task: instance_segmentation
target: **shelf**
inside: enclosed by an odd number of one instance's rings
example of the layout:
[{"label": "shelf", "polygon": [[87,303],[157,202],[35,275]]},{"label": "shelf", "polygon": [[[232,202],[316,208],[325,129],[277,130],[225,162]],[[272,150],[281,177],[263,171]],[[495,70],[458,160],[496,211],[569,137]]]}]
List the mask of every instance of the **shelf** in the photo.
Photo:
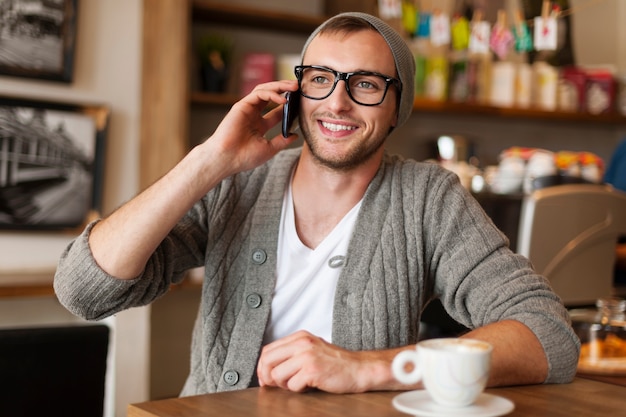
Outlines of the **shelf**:
[{"label": "shelf", "polygon": [[[251,7],[217,4],[215,0],[191,0],[192,16],[193,22],[200,23],[213,23],[248,28],[304,34],[308,35],[325,21],[326,17],[286,13]],[[538,121],[577,123],[606,124],[626,124],[626,117],[616,113],[594,115],[589,113],[573,112],[546,111],[538,109],[530,109],[508,108],[485,105],[444,101],[435,101],[423,99],[416,99],[414,106],[414,112],[428,112],[444,114],[476,115],[506,119],[526,119]],[[231,107],[240,97],[233,94],[218,94],[193,91],[190,100],[192,105],[223,107]]]},{"label": "shelf", "polygon": [[4,286],[0,286],[0,299],[5,298],[18,298],[41,297],[45,297],[56,296],[52,284],[40,284],[38,285],[24,285]]},{"label": "shelf", "polygon": [[192,14],[194,22],[216,23],[242,27],[294,33],[299,33],[308,35],[327,19],[322,16],[312,16],[278,12],[263,9],[237,6],[229,6],[215,3],[215,0],[211,1],[201,0],[192,0]]},{"label": "shelf", "polygon": [[[13,298],[48,297],[56,297],[53,285],[53,274],[49,275],[25,275],[21,276],[19,275],[4,276],[0,275],[0,299]],[[202,286],[202,276],[195,276],[190,273],[180,284],[173,284],[169,289],[173,291],[187,289],[200,289]]]},{"label": "shelf", "polygon": [[420,99],[416,99],[414,105],[414,110],[419,112],[452,113],[468,115],[473,115],[492,116],[500,118],[542,120],[560,122],[576,122],[610,124],[626,124],[626,117],[616,113],[608,113],[595,115],[590,113],[578,112],[548,111],[537,109],[508,108],[477,104],[465,103],[458,103],[446,101],[435,101]]},{"label": "shelf", "polygon": [[[595,115],[590,113],[574,112],[547,111],[536,109],[507,108],[485,105],[416,99],[414,103],[414,112],[428,112],[446,114],[457,114],[468,115],[491,116],[506,119],[523,119],[542,120],[558,122],[567,122],[609,124],[626,124],[626,117],[616,113],[611,113]],[[240,98],[235,94],[221,94],[200,92],[196,91],[191,93],[191,105],[220,106],[231,106]]]},{"label": "shelf", "polygon": [[0,298],[44,297],[55,296],[53,285],[54,270],[49,272],[29,273],[4,273],[0,274]]}]

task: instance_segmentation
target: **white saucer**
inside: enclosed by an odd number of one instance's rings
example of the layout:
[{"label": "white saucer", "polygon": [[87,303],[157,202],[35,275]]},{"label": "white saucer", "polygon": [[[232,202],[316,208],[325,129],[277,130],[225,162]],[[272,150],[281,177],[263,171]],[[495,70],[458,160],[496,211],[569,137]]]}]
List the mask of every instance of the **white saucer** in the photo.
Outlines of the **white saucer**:
[{"label": "white saucer", "polygon": [[465,417],[492,417],[501,416],[510,413],[514,408],[514,403],[505,398],[490,394],[482,393],[474,403],[466,407],[455,408],[445,407],[434,402],[425,390],[408,391],[393,398],[392,403],[394,407],[400,411],[416,416],[425,417],[435,417],[458,416],[462,414]]}]

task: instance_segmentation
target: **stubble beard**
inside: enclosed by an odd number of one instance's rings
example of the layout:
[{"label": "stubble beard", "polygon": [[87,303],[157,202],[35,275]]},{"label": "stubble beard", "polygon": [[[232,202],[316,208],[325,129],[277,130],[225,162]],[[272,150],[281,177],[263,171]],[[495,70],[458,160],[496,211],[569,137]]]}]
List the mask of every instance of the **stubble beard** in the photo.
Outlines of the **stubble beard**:
[{"label": "stubble beard", "polygon": [[320,143],[326,139],[316,137],[311,131],[307,123],[300,122],[301,130],[304,141],[310,150],[315,162],[324,167],[340,171],[348,171],[366,163],[382,148],[387,138],[387,134],[382,134],[372,142],[361,140],[356,146],[349,149],[347,153],[331,156],[325,156],[321,149]]}]

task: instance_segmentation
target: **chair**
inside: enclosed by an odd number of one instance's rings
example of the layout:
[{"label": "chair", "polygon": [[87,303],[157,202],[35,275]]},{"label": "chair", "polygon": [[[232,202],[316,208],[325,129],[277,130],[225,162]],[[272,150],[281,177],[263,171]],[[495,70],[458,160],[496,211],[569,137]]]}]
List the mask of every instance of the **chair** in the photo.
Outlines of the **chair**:
[{"label": "chair", "polygon": [[[611,158],[604,175],[604,182],[610,184],[617,189],[626,192],[626,140],[623,140],[616,148]],[[626,267],[616,265],[615,272],[615,285],[620,287],[622,291],[626,290]],[[626,235],[622,235],[618,243],[618,247],[622,248],[626,247]],[[623,264],[626,260],[622,259],[620,264]]]},{"label": "chair", "polygon": [[109,336],[109,328],[105,325],[76,325],[72,326],[8,329],[0,329],[0,414],[15,417],[50,416],[103,417],[104,408],[105,378]]},{"label": "chair", "polygon": [[538,272],[547,277],[556,293],[562,298],[565,305],[569,307],[588,305],[593,305],[598,298],[614,295],[613,276],[615,257],[615,249],[618,236],[626,233],[626,194],[608,185],[572,184],[548,187],[536,190],[523,198],[518,238],[517,251],[531,260]]}]

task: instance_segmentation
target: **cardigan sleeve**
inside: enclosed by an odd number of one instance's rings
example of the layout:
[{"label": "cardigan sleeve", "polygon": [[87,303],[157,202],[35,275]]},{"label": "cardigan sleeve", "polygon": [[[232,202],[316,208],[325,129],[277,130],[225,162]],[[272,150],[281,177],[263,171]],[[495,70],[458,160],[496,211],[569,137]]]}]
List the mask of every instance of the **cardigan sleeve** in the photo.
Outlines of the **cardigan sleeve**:
[{"label": "cardigan sleeve", "polygon": [[546,383],[571,381],[575,374],[580,346],[579,340],[572,329],[569,316],[559,297],[553,292],[547,279],[536,273],[529,260],[511,251],[506,238],[496,227],[477,202],[460,184],[455,176],[449,174],[433,188],[433,195],[429,196],[424,218],[424,229],[435,231],[428,236],[427,244],[434,277],[434,295],[441,298],[443,306],[453,318],[469,328],[475,328],[503,320],[516,320],[523,323],[533,331],[542,345],[549,363],[549,373]]},{"label": "cardigan sleeve", "polygon": [[97,263],[89,247],[89,234],[98,221],[91,222],[78,237],[71,242],[60,256],[53,283],[55,292],[61,304],[74,314],[88,320],[99,320],[129,308],[147,305],[167,292],[171,284],[179,282],[184,278],[184,274],[188,269],[203,265],[203,257],[207,233],[204,227],[205,200],[200,200],[175,227],[159,246],[146,265],[143,272],[136,278],[128,280],[118,279],[105,272]]}]

